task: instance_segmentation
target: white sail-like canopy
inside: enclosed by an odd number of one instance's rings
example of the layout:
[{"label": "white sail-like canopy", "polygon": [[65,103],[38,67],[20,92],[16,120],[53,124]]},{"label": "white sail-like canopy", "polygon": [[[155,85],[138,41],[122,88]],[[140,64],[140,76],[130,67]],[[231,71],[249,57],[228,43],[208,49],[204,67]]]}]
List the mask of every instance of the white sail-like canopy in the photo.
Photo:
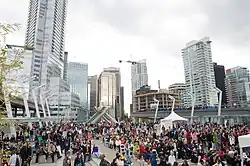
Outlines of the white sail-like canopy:
[{"label": "white sail-like canopy", "polygon": [[182,117],[177,114],[173,111],[170,115],[161,120],[161,122],[168,121],[173,121],[171,122],[178,121],[188,121],[188,119]]}]

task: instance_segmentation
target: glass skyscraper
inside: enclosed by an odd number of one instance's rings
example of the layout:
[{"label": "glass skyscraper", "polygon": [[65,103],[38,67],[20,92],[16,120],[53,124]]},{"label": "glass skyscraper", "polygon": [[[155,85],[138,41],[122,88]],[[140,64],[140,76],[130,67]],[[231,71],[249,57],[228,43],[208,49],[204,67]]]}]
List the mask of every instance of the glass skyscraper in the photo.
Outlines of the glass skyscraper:
[{"label": "glass skyscraper", "polygon": [[88,117],[89,108],[88,107],[88,65],[87,63],[69,62],[68,65],[68,81],[70,85],[71,92],[75,93],[75,94],[79,95],[81,103],[81,105],[86,112],[87,113],[86,117]]}]

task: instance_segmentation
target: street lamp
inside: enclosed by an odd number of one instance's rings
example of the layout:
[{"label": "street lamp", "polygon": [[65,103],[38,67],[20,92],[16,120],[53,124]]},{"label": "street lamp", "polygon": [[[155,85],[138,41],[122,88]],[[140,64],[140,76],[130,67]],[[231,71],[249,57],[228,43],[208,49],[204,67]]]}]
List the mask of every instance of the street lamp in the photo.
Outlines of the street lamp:
[{"label": "street lamp", "polygon": [[36,94],[36,90],[41,88],[46,86],[44,85],[44,83],[43,85],[41,85],[37,87],[36,86],[33,90],[32,88],[32,95],[33,97],[36,110],[36,114],[38,119],[39,119],[39,126],[42,127],[42,124],[40,120],[40,114],[38,105],[37,100]]},{"label": "street lamp", "polygon": [[221,112],[222,98],[222,92],[218,87],[214,87],[214,88],[217,92],[218,94],[219,92],[219,98],[218,111],[218,124],[222,123],[221,122],[221,118],[220,120],[221,116]]},{"label": "street lamp", "polygon": [[152,99],[156,102],[156,108],[154,120],[154,123],[156,123],[156,119],[158,114],[159,102],[160,101],[155,98]]},{"label": "street lamp", "polygon": [[58,96],[54,94],[54,95],[47,96],[45,99],[45,101],[48,113],[48,116],[51,117],[50,109],[49,106],[48,99],[55,96]]},{"label": "street lamp", "polygon": [[186,93],[190,95],[192,99],[192,103],[191,116],[191,125],[193,122],[194,110],[196,97],[194,96],[196,95],[189,92]]},{"label": "street lamp", "polygon": [[171,113],[173,113],[175,105],[175,98],[173,96],[169,95],[168,97],[172,100],[173,100],[172,106]]}]

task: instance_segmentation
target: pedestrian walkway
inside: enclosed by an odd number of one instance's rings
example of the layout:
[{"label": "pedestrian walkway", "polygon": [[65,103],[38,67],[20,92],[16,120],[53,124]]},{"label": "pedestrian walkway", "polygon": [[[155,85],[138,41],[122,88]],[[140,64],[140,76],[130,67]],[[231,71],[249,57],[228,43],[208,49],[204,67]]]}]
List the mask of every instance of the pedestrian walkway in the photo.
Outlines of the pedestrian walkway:
[{"label": "pedestrian walkway", "polygon": [[112,162],[115,157],[117,152],[112,149],[109,148],[105,146],[104,145],[100,140],[95,140],[94,142],[99,148],[100,153],[104,154],[107,156],[104,158],[110,162]]}]

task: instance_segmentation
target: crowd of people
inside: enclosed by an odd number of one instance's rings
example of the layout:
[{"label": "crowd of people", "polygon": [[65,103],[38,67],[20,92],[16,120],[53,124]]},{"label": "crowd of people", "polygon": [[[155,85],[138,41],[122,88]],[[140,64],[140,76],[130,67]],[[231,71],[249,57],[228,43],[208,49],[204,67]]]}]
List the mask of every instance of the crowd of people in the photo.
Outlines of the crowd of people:
[{"label": "crowd of people", "polygon": [[30,163],[43,163],[50,162],[54,163],[58,159],[65,155],[63,162],[63,166],[71,166],[72,156],[77,156],[73,160],[74,166],[83,166],[85,162],[90,161],[91,159],[92,147],[92,133],[94,128],[91,128],[91,126],[86,127],[84,124],[78,124],[68,123],[66,124],[61,124],[53,125],[46,127],[39,128],[35,126],[31,129],[26,126],[25,125],[19,128],[15,135],[12,135],[11,138],[6,134],[2,131],[1,152],[1,165],[6,166],[27,166],[32,164]]},{"label": "crowd of people", "polygon": [[[72,156],[76,156],[73,160],[74,166],[82,166],[88,161],[90,161],[93,155],[101,159],[100,166],[107,166],[111,165],[116,166],[147,165],[158,166],[177,166],[181,164],[177,162],[182,161],[181,165],[185,166],[194,163],[201,166],[205,165],[212,166],[221,166],[225,165],[230,166],[240,166],[241,162],[238,137],[241,135],[245,135],[250,133],[249,127],[241,125],[227,126],[206,123],[204,125],[196,123],[191,125],[178,123],[175,123],[172,127],[166,128],[163,125],[159,133],[157,124],[149,123],[134,123],[127,121],[114,124],[107,123],[89,124],[80,124],[74,123],[58,124],[40,128],[34,126],[31,130],[26,126],[20,127],[15,136],[9,137],[2,132],[1,155],[3,166],[23,166],[46,161],[57,162],[55,160],[64,156],[63,162],[63,166],[71,166]],[[105,155],[98,152],[98,148],[92,140],[100,137],[104,145],[114,150],[116,154],[112,161],[105,160]],[[250,166],[250,156],[249,149],[245,148],[243,153],[245,166]]]},{"label": "crowd of people", "polygon": [[[203,124],[205,125],[197,124],[190,125],[184,124],[176,124],[171,128],[162,127],[162,133],[156,132],[157,128],[153,123],[132,124],[134,123],[121,123],[114,125],[106,125],[102,126],[103,141],[105,145],[112,149],[117,150],[117,154],[113,161],[109,164],[114,165],[125,165],[129,166],[133,164],[144,165],[148,165],[157,166],[155,165],[165,166],[170,165],[175,166],[179,165],[178,161],[182,160],[182,165],[184,166],[193,163],[199,165],[218,166],[222,165],[233,166],[241,166],[241,160],[239,150],[238,136],[249,134],[249,128],[243,125],[225,126],[214,124]],[[250,164],[250,153],[246,151],[250,149],[243,149],[247,152],[243,153],[244,159],[244,165],[249,166]]]}]

